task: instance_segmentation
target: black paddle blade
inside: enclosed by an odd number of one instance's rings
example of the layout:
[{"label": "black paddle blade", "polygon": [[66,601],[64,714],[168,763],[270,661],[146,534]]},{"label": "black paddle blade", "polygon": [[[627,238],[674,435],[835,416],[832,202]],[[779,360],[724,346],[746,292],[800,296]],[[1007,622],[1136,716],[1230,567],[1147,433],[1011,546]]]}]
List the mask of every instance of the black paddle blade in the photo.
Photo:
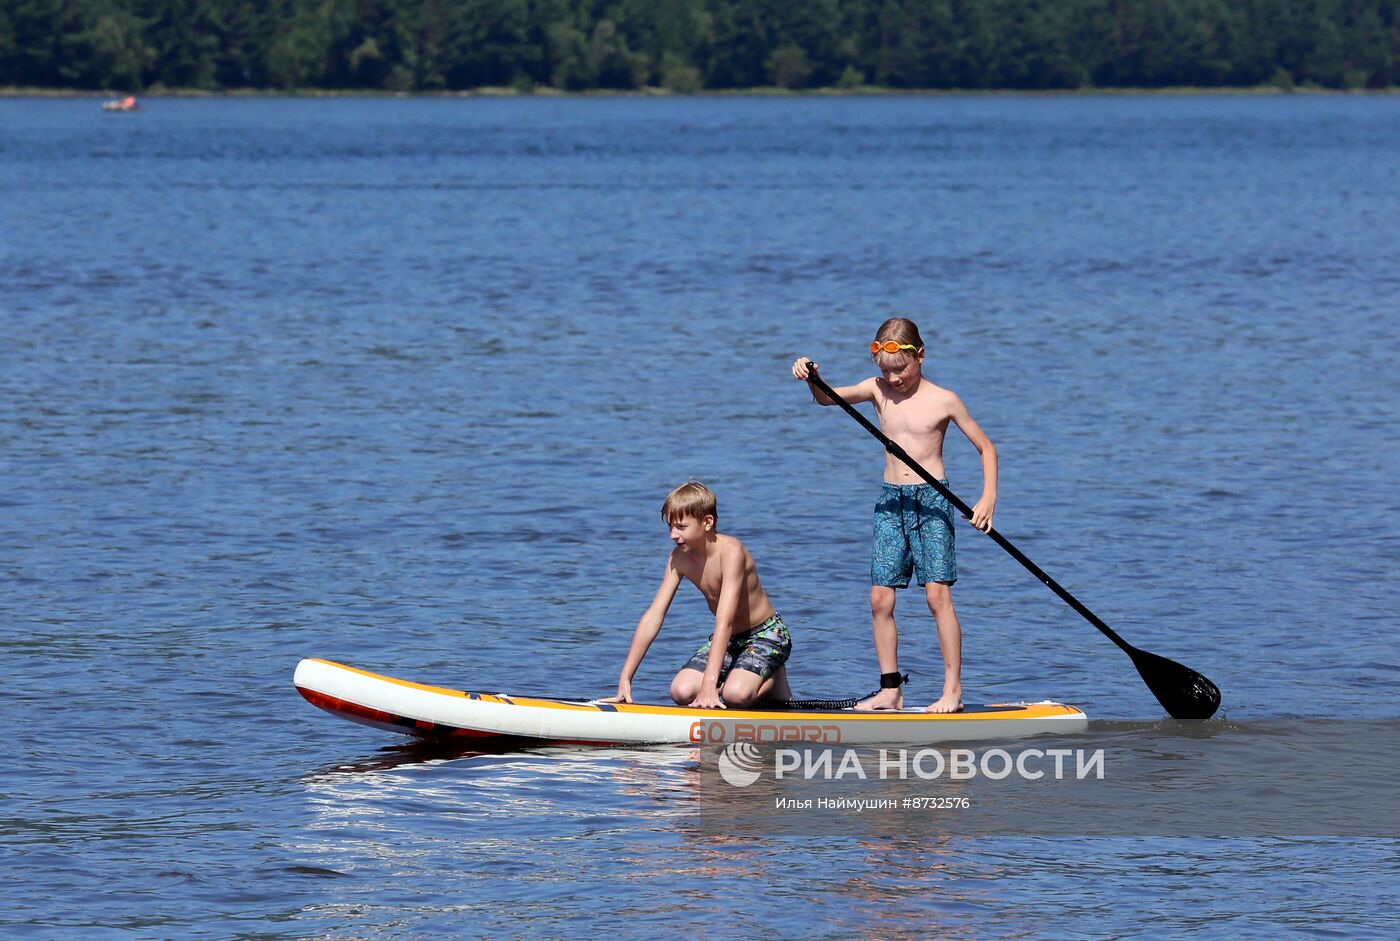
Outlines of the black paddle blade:
[{"label": "black paddle blade", "polygon": [[1201,674],[1172,660],[1132,647],[1129,654],[1146,684],[1173,719],[1207,720],[1218,710],[1221,700],[1220,691],[1213,682]]}]

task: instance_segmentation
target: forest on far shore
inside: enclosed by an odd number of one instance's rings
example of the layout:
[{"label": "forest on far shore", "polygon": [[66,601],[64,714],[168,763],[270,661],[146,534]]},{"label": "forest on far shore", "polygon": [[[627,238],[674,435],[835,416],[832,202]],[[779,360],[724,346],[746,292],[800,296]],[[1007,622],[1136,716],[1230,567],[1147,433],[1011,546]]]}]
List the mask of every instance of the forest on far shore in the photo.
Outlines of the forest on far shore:
[{"label": "forest on far shore", "polygon": [[1400,0],[270,0],[9,0],[0,7],[0,86],[61,89],[161,90],[306,89],[429,92],[494,87],[569,90],[664,88],[678,93],[756,88],[1018,89],[1307,86],[1341,89],[1389,88],[1400,82]]}]

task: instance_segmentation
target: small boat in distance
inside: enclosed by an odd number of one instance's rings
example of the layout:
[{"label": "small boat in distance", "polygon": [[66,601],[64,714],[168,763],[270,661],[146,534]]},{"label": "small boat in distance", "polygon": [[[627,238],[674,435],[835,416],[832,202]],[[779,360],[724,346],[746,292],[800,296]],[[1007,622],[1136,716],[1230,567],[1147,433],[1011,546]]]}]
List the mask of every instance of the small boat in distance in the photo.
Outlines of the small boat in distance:
[{"label": "small boat in distance", "polygon": [[101,108],[105,112],[131,112],[141,110],[141,106],[136,97],[131,95],[123,97],[111,99],[104,101]]}]

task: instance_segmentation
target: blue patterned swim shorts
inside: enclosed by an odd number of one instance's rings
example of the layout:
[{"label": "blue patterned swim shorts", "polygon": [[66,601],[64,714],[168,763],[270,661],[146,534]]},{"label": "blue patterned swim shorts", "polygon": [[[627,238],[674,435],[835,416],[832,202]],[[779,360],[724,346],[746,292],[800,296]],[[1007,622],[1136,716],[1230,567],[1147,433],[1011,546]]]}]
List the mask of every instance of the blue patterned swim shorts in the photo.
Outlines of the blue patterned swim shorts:
[{"label": "blue patterned swim shorts", "polygon": [[896,484],[884,483],[875,510],[871,579],[873,585],[903,588],[909,585],[911,573],[919,586],[932,582],[952,584],[957,580],[952,507],[948,500],[929,484]]},{"label": "blue patterned swim shorts", "polygon": [[[721,684],[733,668],[754,673],[766,680],[785,664],[791,653],[792,641],[788,630],[780,615],[775,612],[770,618],[742,634],[732,637],[726,650],[719,679]],[[707,667],[712,641],[707,640],[684,666],[703,673]]]}]

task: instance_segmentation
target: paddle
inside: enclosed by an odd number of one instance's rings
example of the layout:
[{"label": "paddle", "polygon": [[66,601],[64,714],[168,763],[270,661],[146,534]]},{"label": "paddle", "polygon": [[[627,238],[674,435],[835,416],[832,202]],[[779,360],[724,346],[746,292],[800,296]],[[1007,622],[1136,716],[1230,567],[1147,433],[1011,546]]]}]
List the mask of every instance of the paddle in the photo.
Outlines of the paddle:
[{"label": "paddle", "polygon": [[[1210,680],[1199,673],[1171,660],[1137,648],[1127,642],[995,529],[991,528],[985,533],[1077,612],[1112,641],[1130,657],[1148,687],[1171,716],[1176,719],[1209,719],[1220,706],[1220,691]],[[968,519],[973,511],[949,489],[909,456],[902,448],[887,437],[860,412],[836,393],[818,374],[815,364],[810,364],[809,378],[825,395],[852,416],[892,454],[936,489]]]}]

